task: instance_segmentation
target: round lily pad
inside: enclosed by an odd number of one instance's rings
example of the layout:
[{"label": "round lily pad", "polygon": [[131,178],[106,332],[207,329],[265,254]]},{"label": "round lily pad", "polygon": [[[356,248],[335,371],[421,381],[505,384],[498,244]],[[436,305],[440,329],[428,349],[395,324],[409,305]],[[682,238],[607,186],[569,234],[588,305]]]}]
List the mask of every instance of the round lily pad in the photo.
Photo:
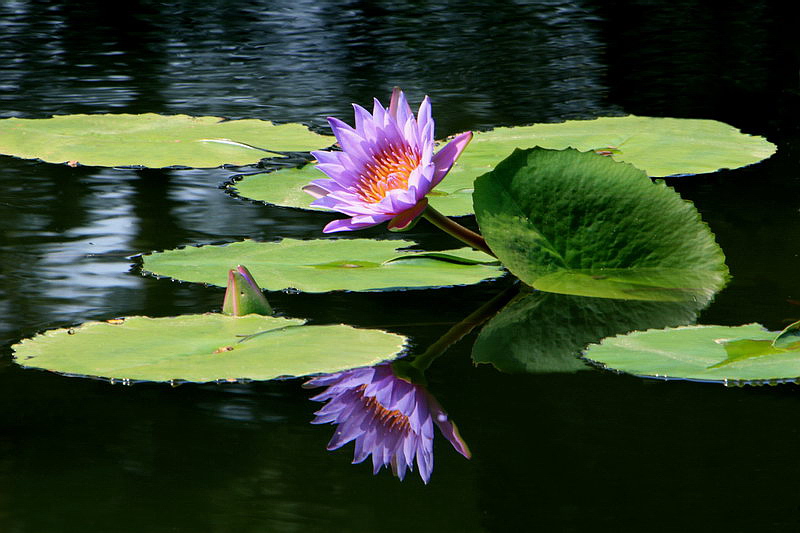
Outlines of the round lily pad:
[{"label": "round lily pad", "polygon": [[359,329],[344,325],[306,326],[302,320],[252,315],[237,317],[219,314],[204,314],[162,318],[154,318],[139,316],[105,322],[89,322],[75,328],[50,330],[12,346],[15,360],[21,366],[44,369],[70,375],[101,377],[121,380],[206,382],[237,379],[262,380],[335,372],[351,368],[373,365],[396,357],[403,349],[406,339],[399,335],[377,330]]},{"label": "round lily pad", "polygon": [[277,124],[257,119],[231,120],[211,116],[163,115],[148,113],[144,114],[63,115],[45,119],[24,119],[12,118],[0,120],[0,153],[25,158],[35,158],[47,162],[94,166],[136,166],[157,168],[175,166],[210,168],[228,164],[238,166],[257,163],[263,158],[277,156],[257,149],[261,148],[279,152],[294,151],[308,151],[327,147],[333,143],[333,138],[317,134],[300,124]]},{"label": "round lily pad", "polygon": [[504,266],[524,282],[539,290],[565,294],[623,299],[706,302],[725,284],[727,277],[724,255],[694,206],[662,183],[654,183],[639,169],[593,153],[536,148],[516,151],[493,170],[475,181],[474,202],[478,224],[489,246]]},{"label": "round lily pad", "polygon": [[606,338],[599,344],[591,345],[584,352],[585,358],[607,368],[636,375],[666,379],[679,379],[736,384],[769,384],[783,382],[793,382],[800,379],[800,345],[789,349],[781,349],[773,346],[773,341],[778,333],[768,331],[758,323],[734,327],[707,325],[640,331],[621,336]]},{"label": "round lily pad", "polygon": [[459,159],[459,166],[453,169],[447,179],[471,181],[490,170],[515,149],[539,147],[557,150],[569,148],[600,153],[618,161],[630,163],[653,177],[707,173],[726,168],[733,169],[752,164],[767,158],[776,152],[776,146],[762,137],[748,135],[727,124],[712,120],[638,116],[630,115],[622,117],[602,117],[591,120],[574,120],[552,124],[538,124],[520,127],[497,128],[488,132],[476,134],[470,144]]},{"label": "round lily pad", "polygon": [[295,289],[306,292],[390,290],[466,285],[501,276],[504,272],[491,256],[468,248],[438,252],[414,252],[399,249],[415,245],[414,241],[396,240],[349,239],[329,239],[307,240],[285,239],[277,242],[258,242],[249,240],[218,246],[187,247],[143,256],[143,271],[184,281],[226,286],[226,271],[239,264],[246,265],[262,287],[269,290]]}]

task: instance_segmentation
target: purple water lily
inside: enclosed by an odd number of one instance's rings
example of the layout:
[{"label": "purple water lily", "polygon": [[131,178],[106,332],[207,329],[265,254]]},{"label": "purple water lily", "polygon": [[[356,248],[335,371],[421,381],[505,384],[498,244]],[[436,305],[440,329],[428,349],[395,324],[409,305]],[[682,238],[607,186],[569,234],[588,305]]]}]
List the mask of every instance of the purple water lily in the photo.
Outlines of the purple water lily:
[{"label": "purple water lily", "polygon": [[304,190],[316,198],[312,205],[339,211],[352,218],[333,221],[324,227],[323,232],[349,231],[376,225],[389,220],[389,229],[400,230],[407,228],[427,207],[426,195],[443,179],[473,136],[470,131],[457,136],[434,155],[434,125],[429,97],[424,98],[415,118],[402,91],[395,89],[392,94],[390,106],[385,109],[376,98],[372,114],[355,103],[355,129],[335,117],[328,120],[342,151],[317,151],[311,152],[318,162],[317,168],[329,177],[312,181]]},{"label": "purple water lily", "polygon": [[394,474],[402,480],[407,470],[412,470],[415,459],[421,477],[427,485],[433,468],[433,423],[437,426],[458,452],[469,458],[470,452],[454,424],[436,400],[424,388],[396,376],[390,363],[373,367],[355,369],[314,378],[305,383],[304,387],[328,387],[325,391],[313,397],[312,401],[329,402],[317,412],[313,424],[333,423],[339,425],[328,445],[329,450],[337,449],[351,441],[355,441],[354,464],[362,462],[371,454],[375,475],[384,466],[390,465]]}]

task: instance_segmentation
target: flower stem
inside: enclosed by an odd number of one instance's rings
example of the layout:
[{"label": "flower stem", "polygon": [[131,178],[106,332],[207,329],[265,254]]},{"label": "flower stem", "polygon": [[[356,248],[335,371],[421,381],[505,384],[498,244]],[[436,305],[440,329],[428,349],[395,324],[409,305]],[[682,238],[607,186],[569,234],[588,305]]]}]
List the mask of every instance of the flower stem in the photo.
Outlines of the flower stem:
[{"label": "flower stem", "polygon": [[410,365],[422,373],[432,364],[434,360],[446,352],[448,348],[460,340],[474,329],[487,321],[500,311],[519,291],[519,283],[514,283],[461,321],[452,327],[438,340],[428,347],[426,351],[413,359]]},{"label": "flower stem", "polygon": [[495,255],[488,246],[484,238],[479,234],[468,229],[442,214],[431,206],[429,204],[421,216],[426,219],[435,226],[472,247],[495,257]]}]

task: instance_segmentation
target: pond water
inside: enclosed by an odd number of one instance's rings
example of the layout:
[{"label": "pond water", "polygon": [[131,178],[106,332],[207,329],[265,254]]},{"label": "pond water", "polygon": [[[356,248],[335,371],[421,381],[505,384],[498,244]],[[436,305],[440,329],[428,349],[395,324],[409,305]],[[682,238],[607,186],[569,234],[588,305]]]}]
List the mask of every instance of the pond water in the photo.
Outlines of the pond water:
[{"label": "pond water", "polygon": [[[0,531],[11,533],[361,531],[672,531],[678,528],[714,531],[784,531],[797,529],[800,516],[797,451],[800,447],[800,390],[793,386],[730,388],[714,384],[648,380],[590,369],[574,373],[504,374],[470,359],[476,332],[456,344],[427,372],[431,390],[457,423],[474,456],[466,461],[438,436],[432,480],[425,486],[414,472],[401,483],[385,470],[373,477],[369,464],[351,465],[352,446],[325,452],[333,427],[309,425],[318,406],[298,382],[124,386],[21,368],[12,362],[10,345],[46,329],[129,315],[168,316],[220,308],[223,290],[141,276],[130,255],[184,245],[252,239],[317,238],[331,216],[237,200],[218,188],[233,170],[121,170],[48,164],[2,156],[0,168]],[[351,121],[351,102],[386,101],[393,85],[403,86],[414,104],[426,94],[432,98],[438,138],[470,129],[626,114],[717,119],[773,141],[780,149],[770,160],[742,169],[667,180],[684,198],[694,202],[725,252],[733,280],[695,319],[698,323],[732,325],[759,322],[775,331],[800,318],[800,83],[797,35],[788,13],[767,2],[627,1],[451,2],[209,1],[108,3],[19,0],[0,3],[0,117],[41,118],[65,113],[181,113],[304,123],[324,133],[329,114]],[[468,287],[386,293],[268,294],[280,313],[320,322],[376,327],[407,335],[418,353],[512,282],[509,277]],[[453,246],[449,238],[423,222],[403,236],[435,249]],[[589,318],[568,317],[551,332],[536,330],[543,345]],[[358,236],[396,238],[380,227]]]}]

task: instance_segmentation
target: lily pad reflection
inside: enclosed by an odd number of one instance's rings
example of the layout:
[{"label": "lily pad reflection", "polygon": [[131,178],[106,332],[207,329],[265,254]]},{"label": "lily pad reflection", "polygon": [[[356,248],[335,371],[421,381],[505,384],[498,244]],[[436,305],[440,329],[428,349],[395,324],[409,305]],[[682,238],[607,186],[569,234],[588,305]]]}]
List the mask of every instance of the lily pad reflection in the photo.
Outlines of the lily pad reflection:
[{"label": "lily pad reflection", "polygon": [[473,348],[472,356],[475,363],[490,363],[499,370],[512,373],[569,373],[591,369],[578,356],[586,346],[607,337],[631,331],[689,324],[695,321],[698,313],[704,305],[694,301],[664,302],[606,299],[556,294],[524,290],[483,328]]}]

